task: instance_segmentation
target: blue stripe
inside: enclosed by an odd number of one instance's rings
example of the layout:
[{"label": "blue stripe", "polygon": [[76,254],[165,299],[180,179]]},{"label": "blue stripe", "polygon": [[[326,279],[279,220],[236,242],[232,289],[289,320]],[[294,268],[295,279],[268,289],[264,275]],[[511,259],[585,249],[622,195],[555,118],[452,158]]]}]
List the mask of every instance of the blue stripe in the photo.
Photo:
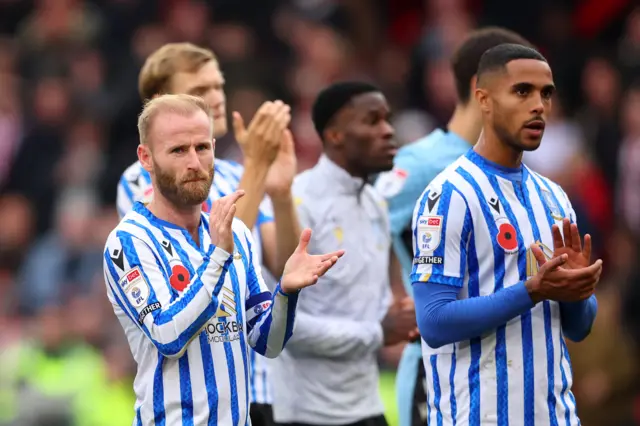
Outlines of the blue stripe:
[{"label": "blue stripe", "polygon": [[140,171],[141,175],[145,180],[147,184],[151,184],[151,177],[149,172],[140,165]]},{"label": "blue stripe", "polygon": [[[481,341],[481,337],[471,338],[470,345],[471,359],[468,371],[469,389],[470,398],[469,399],[469,424],[473,426],[480,425],[480,405],[481,401],[480,384],[480,361],[482,350]],[[468,255],[468,266],[469,276],[468,287],[469,297],[480,297],[479,286],[479,266],[475,241],[473,235],[469,242]]]},{"label": "blue stripe", "polygon": [[443,426],[443,418],[442,413],[440,408],[441,390],[439,380],[438,370],[437,365],[437,355],[430,355],[430,363],[432,371],[433,386],[434,392],[434,408],[436,411],[437,426]]},{"label": "blue stripe", "polygon": [[251,401],[253,402],[257,402],[256,380],[257,382],[255,366],[256,354],[256,353],[253,349],[250,353],[250,359],[251,365],[250,363],[251,372],[250,370],[251,384]]},{"label": "blue stripe", "polygon": [[[285,335],[283,341],[282,350],[288,341],[291,337],[293,333],[293,329],[295,321],[295,316],[298,297],[298,294],[294,295],[287,296],[287,311],[286,324]],[[280,284],[278,284],[276,288],[275,294],[277,294],[281,291]]]},{"label": "blue stripe", "polygon": [[[126,300],[126,295],[118,293],[123,293],[121,288],[120,290],[118,273],[113,265],[109,256],[105,250],[104,257],[111,277],[114,282],[114,286],[111,286],[113,296],[118,304],[122,310],[134,323],[139,325],[145,334],[151,338],[149,332],[143,324],[139,324],[138,319],[134,316],[138,313],[128,302],[125,306],[124,300]],[[110,281],[106,280],[107,284]],[[107,279],[106,275],[104,279]],[[123,298],[119,297],[123,295]]]},{"label": "blue stripe", "polygon": [[451,365],[449,377],[450,391],[450,395],[451,417],[453,426],[456,426],[457,409],[457,405],[455,393],[455,383],[456,361],[456,346],[454,345],[453,351],[451,355]]},{"label": "blue stripe", "polygon": [[124,173],[120,179],[120,184],[123,188],[130,202],[133,203],[135,202],[134,197],[133,191],[131,190],[129,182],[125,177]]},{"label": "blue stripe", "polygon": [[[570,411],[566,399],[566,394],[568,387],[568,382],[562,361],[564,357],[561,343],[560,348],[560,364],[562,385],[561,396],[561,400],[565,410],[565,422],[566,426],[570,426]],[[547,220],[550,230],[555,223],[555,219],[551,215],[550,208],[545,204],[545,200],[542,194],[542,190],[537,181],[538,180],[531,178],[539,198],[541,202],[544,206]],[[548,301],[545,301],[545,309],[544,313],[545,317],[545,332],[547,343],[547,353],[549,353],[549,347],[550,345],[553,351],[553,338],[551,334],[547,334],[547,314],[550,322],[550,306],[548,311],[547,309]],[[549,391],[554,392],[550,382],[549,387]],[[564,216],[562,208],[558,204],[558,206]],[[562,333],[560,333],[560,339],[562,342]],[[552,371],[550,377],[554,376]],[[527,190],[525,185],[523,189]],[[553,400],[555,402],[555,394]],[[550,409],[549,407],[551,416],[551,406]],[[548,364],[548,369],[550,368]]]},{"label": "blue stripe", "polygon": [[[495,282],[494,289],[494,293],[500,290],[504,287],[505,266],[504,267],[505,254],[504,250],[495,242],[497,238],[499,231],[482,190],[470,173],[461,167],[458,167],[456,172],[464,178],[472,187],[478,198],[484,219],[488,227],[491,237],[494,242],[492,246],[494,257],[494,276]],[[496,345],[495,349],[496,363],[497,387],[497,419],[499,425],[508,425],[508,384],[506,342],[506,325],[500,325],[496,331]],[[510,222],[517,224],[511,212],[507,212],[507,206],[505,206],[504,197],[500,201],[504,207]],[[520,232],[517,232],[518,236],[518,245],[521,249],[523,244]],[[479,387],[479,374],[478,372],[477,382],[472,385]],[[519,267],[523,266],[526,271],[526,263],[522,265],[519,258]],[[525,256],[520,257],[526,262]],[[525,405],[525,418],[526,416],[526,403]]]},{"label": "blue stripe", "polygon": [[[554,350],[551,320],[551,309],[549,301],[543,301],[543,310],[546,350],[547,362],[548,389],[547,402],[549,413],[549,418],[551,426],[558,426],[556,411],[557,402],[555,394],[554,357]],[[515,186],[518,199],[525,209],[528,215],[529,222],[531,223],[534,239],[536,241],[542,241],[541,235],[536,220],[530,201],[530,197],[526,185],[526,181],[522,184],[518,184]],[[545,208],[548,223],[552,226],[553,220]],[[542,202],[544,205],[544,198]]]},{"label": "blue stripe", "polygon": [[[267,378],[267,373],[266,368],[263,367],[263,372],[262,370],[261,376],[263,387],[263,399],[262,403],[266,404],[270,404],[271,400],[268,394],[269,384]],[[251,352],[254,353],[254,351]]]},{"label": "blue stripe", "polygon": [[241,243],[234,233],[234,239],[239,252],[242,256],[244,262],[248,277],[247,282],[248,288],[250,295],[255,295],[261,292],[259,280],[256,271],[254,267],[254,263],[252,245],[248,237],[245,234],[245,241],[247,245],[249,256],[245,253]]},{"label": "blue stripe", "polygon": [[160,353],[158,353],[158,360],[154,374],[153,387],[153,400],[154,420],[155,426],[164,426],[166,420],[165,416],[164,397],[163,370],[164,356]]},{"label": "blue stripe", "polygon": [[182,415],[182,426],[190,426],[194,425],[193,416],[193,405],[192,390],[188,357],[187,353],[178,359],[179,369],[179,375],[181,399]]},{"label": "blue stripe", "polygon": [[140,408],[139,407],[136,411],[136,426],[142,426],[141,413]]},{"label": "blue stripe", "polygon": [[[234,268],[231,275],[232,283],[234,285],[235,301],[237,308],[237,321],[241,324],[245,324],[244,317],[245,313],[242,308],[243,306],[242,300],[240,299],[242,292],[240,287],[240,283],[237,276],[235,268]],[[245,332],[240,333],[240,341],[243,364],[245,383],[245,387],[249,384],[250,380],[249,375],[249,364],[247,352],[248,345],[245,339]],[[249,396],[248,392],[245,392],[245,405],[248,417],[249,403]],[[245,269],[245,274],[247,273],[248,267],[246,256],[242,256],[243,261],[243,265]],[[234,239],[239,246],[239,250],[242,248],[237,237],[234,232]]]},{"label": "blue stripe", "polygon": [[[444,259],[445,254],[446,238],[448,234],[448,215],[453,185],[447,181],[442,185],[442,190],[438,204],[437,214],[443,218],[441,238],[440,243],[434,252],[434,257],[439,257]],[[444,276],[444,262],[432,265],[432,275],[439,276]]]},{"label": "blue stripe", "polygon": [[159,269],[163,272],[166,280],[166,285],[172,297],[172,302],[178,295],[177,291],[169,284],[169,277],[171,269],[170,263],[165,253],[164,249],[161,245],[157,240],[152,231],[145,226],[133,220],[129,219],[125,222],[135,226],[145,231],[150,240],[161,257],[164,268],[159,265]]},{"label": "blue stripe", "polygon": [[199,336],[199,340],[202,357],[203,368],[209,411],[207,426],[213,426],[217,425],[218,397],[217,383],[215,373],[213,362],[213,356],[206,332],[201,332]]}]

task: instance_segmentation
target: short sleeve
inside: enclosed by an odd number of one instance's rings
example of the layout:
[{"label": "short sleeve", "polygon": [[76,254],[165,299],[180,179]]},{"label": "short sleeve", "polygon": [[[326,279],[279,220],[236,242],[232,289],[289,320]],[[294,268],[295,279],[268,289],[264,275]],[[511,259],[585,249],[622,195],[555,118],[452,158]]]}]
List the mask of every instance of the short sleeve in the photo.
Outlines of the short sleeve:
[{"label": "short sleeve", "polygon": [[412,225],[414,253],[411,280],[414,284],[419,283],[430,283],[445,284],[460,288],[463,284],[467,262],[467,243],[471,234],[471,216],[465,199],[462,195],[448,180],[441,186],[434,185],[427,188],[416,205]]}]

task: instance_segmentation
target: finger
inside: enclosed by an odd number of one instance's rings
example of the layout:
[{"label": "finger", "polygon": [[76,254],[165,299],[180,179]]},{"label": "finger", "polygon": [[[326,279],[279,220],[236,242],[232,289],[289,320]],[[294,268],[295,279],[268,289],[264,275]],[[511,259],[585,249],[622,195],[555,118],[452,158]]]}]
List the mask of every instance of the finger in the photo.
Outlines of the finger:
[{"label": "finger", "polygon": [[537,244],[532,244],[530,247],[533,254],[539,266],[540,266],[544,265],[547,261],[547,259],[542,250]]},{"label": "finger", "polygon": [[590,266],[584,268],[576,269],[569,271],[568,272],[571,277],[571,279],[579,282],[590,279],[597,274],[601,273],[603,263],[601,259],[599,259]]},{"label": "finger", "polygon": [[562,223],[563,225],[563,230],[564,246],[567,247],[571,247],[571,230],[570,223],[569,219],[565,218]]},{"label": "finger", "polygon": [[322,276],[333,266],[334,266],[337,261],[337,257],[336,259],[335,257],[321,263],[318,267],[316,271],[316,275],[321,276]]},{"label": "finger", "polygon": [[287,153],[291,153],[295,151],[295,147],[292,133],[289,129],[285,129],[283,132],[283,136],[281,144],[281,149],[282,151]]},{"label": "finger", "polygon": [[339,250],[331,253],[320,255],[320,261],[324,261],[329,259],[333,257],[339,258],[343,256],[345,252],[345,250]]},{"label": "finger", "polygon": [[241,189],[239,189],[230,194],[223,198],[226,198],[226,202],[230,204],[234,204],[241,198],[245,195],[245,191]]},{"label": "finger", "polygon": [[592,251],[592,240],[590,234],[586,234],[584,238],[584,241],[583,256],[588,260],[586,261],[590,262]]},{"label": "finger", "polygon": [[567,261],[568,257],[565,253],[561,255],[553,258],[547,261],[540,268],[539,272],[542,273],[553,270],[561,266]]},{"label": "finger", "polygon": [[578,228],[576,224],[572,224],[570,225],[571,233],[571,246],[574,251],[578,253],[582,251],[582,243]]},{"label": "finger", "polygon": [[298,245],[295,251],[297,253],[301,253],[306,252],[309,243],[311,238],[312,232],[310,228],[305,228],[301,233]]},{"label": "finger", "polygon": [[552,227],[552,234],[553,240],[554,250],[557,249],[562,248],[564,245],[562,234],[558,225],[554,224]]},{"label": "finger", "polygon": [[246,130],[244,121],[242,117],[239,112],[235,111],[233,113],[233,127],[236,138],[240,137]]},{"label": "finger", "polygon": [[232,223],[235,216],[236,210],[237,208],[235,204],[231,205],[231,206],[226,213],[224,220],[224,224],[225,228],[229,229],[232,227]]},{"label": "finger", "polygon": [[272,101],[267,101],[263,103],[254,116],[250,124],[250,128],[256,128],[259,126],[263,126],[265,121],[269,118],[270,115],[269,112],[273,105]]}]

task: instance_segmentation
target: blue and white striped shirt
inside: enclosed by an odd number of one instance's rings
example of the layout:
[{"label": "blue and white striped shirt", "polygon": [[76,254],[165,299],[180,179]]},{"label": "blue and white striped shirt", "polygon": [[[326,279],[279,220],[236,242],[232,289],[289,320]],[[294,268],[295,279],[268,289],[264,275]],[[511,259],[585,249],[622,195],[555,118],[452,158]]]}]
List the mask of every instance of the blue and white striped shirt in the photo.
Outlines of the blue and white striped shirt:
[{"label": "blue and white striped shirt", "polygon": [[[119,182],[117,192],[117,210],[121,218],[131,210],[135,202],[140,201],[144,203],[151,201],[153,190],[150,174],[142,166],[139,160],[126,169]],[[203,211],[208,212],[213,201],[231,193],[238,189],[240,180],[244,171],[243,166],[235,162],[216,158],[214,164],[214,178],[209,198],[203,205]],[[273,400],[272,391],[269,376],[269,361],[252,351],[250,355],[251,363],[251,373],[250,377],[251,385],[251,402],[263,404],[271,404]],[[261,240],[260,225],[274,221],[273,208],[270,200],[266,195],[260,206],[257,221],[252,231],[256,243],[254,247],[255,255],[261,265],[263,264],[262,245]],[[265,281],[272,290],[275,285],[275,280],[263,270]]]},{"label": "blue and white striped shirt", "polygon": [[108,237],[104,254],[104,266],[108,297],[128,339],[133,356],[139,366],[133,387],[137,396],[135,425],[247,425],[249,421],[249,399],[250,347],[260,354],[272,358],[281,352],[293,331],[297,295],[287,296],[277,287],[272,296],[263,280],[250,232],[240,220],[233,221],[235,253],[231,254],[211,244],[208,228],[209,215],[202,213],[199,229],[199,245],[195,243],[186,230],[157,218],[141,203],[137,203]]},{"label": "blue and white striped shirt", "polygon": [[[566,193],[556,184],[523,166],[517,169],[509,169],[489,162],[471,150],[441,173],[425,190],[416,206],[413,219],[414,263],[411,278],[414,286],[432,283],[460,288],[459,299],[489,295],[527,280],[537,272],[537,263],[529,248],[532,243],[539,244],[547,256],[551,256],[553,244],[551,226],[568,217],[575,222],[575,214]],[[561,324],[560,308],[558,302],[544,301],[522,315],[480,337],[433,349],[423,340],[423,356],[427,377],[429,425],[536,425],[571,426],[579,424],[574,396],[571,391],[572,371]]]}]

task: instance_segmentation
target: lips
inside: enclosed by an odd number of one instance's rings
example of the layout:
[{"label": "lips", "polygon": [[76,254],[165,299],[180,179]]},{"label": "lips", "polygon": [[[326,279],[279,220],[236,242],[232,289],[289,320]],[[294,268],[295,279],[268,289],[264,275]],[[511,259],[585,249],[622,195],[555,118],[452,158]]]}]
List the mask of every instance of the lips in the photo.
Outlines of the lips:
[{"label": "lips", "polygon": [[524,128],[532,130],[540,131],[544,130],[545,126],[545,122],[541,120],[534,120],[529,122],[524,125]]}]

